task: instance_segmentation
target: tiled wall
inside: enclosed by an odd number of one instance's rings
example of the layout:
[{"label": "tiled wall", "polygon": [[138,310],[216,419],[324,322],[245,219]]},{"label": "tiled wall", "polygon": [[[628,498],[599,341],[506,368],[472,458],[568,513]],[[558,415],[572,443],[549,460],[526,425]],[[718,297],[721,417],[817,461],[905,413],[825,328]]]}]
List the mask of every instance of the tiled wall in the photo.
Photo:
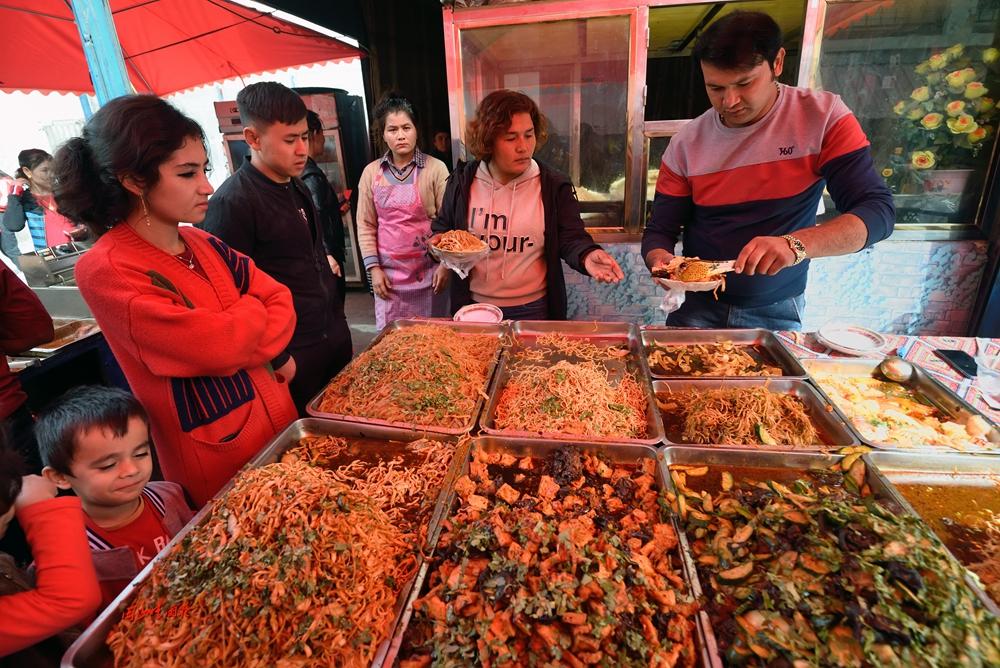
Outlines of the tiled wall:
[{"label": "tiled wall", "polygon": [[[986,259],[986,241],[898,241],[888,240],[858,254],[811,261],[803,329],[809,331],[833,320],[862,325],[882,332],[917,335],[965,335]],[[567,283],[570,319],[619,320],[662,325],[666,315],[658,308],[664,291],[652,282],[640,256],[638,244],[606,244],[605,248],[618,260],[627,277],[617,285],[601,285],[564,266]]]}]

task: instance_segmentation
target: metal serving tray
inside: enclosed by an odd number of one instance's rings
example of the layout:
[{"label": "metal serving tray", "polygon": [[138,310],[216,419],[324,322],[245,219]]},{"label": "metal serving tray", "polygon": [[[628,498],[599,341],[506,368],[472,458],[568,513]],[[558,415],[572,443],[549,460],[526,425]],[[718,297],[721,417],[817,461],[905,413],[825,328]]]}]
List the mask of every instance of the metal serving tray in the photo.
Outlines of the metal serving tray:
[{"label": "metal serving tray", "polygon": [[[648,355],[649,349],[653,345],[680,347],[690,345],[728,342],[738,346],[756,346],[771,358],[771,362],[783,370],[782,377],[806,377],[806,371],[798,360],[771,331],[763,329],[707,329],[695,330],[645,326],[640,329],[644,350],[644,354]],[[711,376],[673,375],[657,373],[650,365],[651,378],[704,378],[727,377],[752,378],[757,376]]]},{"label": "metal serving tray", "polygon": [[64,348],[88,337],[101,332],[94,319],[54,319],[54,336],[52,340],[34,347],[24,354],[28,356],[47,357],[52,355]]},{"label": "metal serving tray", "polygon": [[[986,438],[994,445],[994,450],[979,450],[971,449],[965,452],[969,454],[1000,454],[1000,430],[990,419],[950,390],[918,365],[913,364],[914,376],[905,386],[931,403],[954,419],[963,421],[973,416],[979,416],[992,428]],[[804,368],[811,373],[815,371],[850,377],[872,377],[882,359],[808,359],[803,361]],[[830,399],[818,380],[811,378],[820,393],[834,408],[841,419],[845,422],[861,443],[877,448],[883,449],[909,451],[928,451],[942,453],[955,453],[956,451],[944,446],[918,446],[910,448],[888,443],[878,443],[865,438],[855,426],[845,410]]]},{"label": "metal serving tray", "polygon": [[[481,422],[483,432],[490,435],[512,438],[540,438],[570,441],[604,442],[649,445],[657,445],[663,440],[663,426],[653,393],[649,372],[638,328],[630,323],[537,321],[516,321],[512,328],[512,345],[505,350],[490,388],[489,397]],[[634,439],[573,434],[547,433],[499,429],[495,425],[496,408],[502,393],[512,375],[511,365],[518,346],[531,346],[541,335],[559,333],[569,338],[582,339],[595,345],[628,346],[629,354],[625,359],[626,368],[633,370],[647,398],[647,437]]]},{"label": "metal serving tray", "polygon": [[[844,457],[839,455],[799,452],[794,453],[769,451],[753,452],[740,449],[713,449],[670,446],[661,449],[662,463],[668,472],[667,488],[674,493],[678,493],[669,474],[671,465],[722,467],[744,469],[761,469],[761,481],[768,479],[768,473],[778,470],[790,477],[812,470],[828,469]],[[866,481],[875,499],[884,502],[889,508],[920,517],[905,501],[901,501],[898,493],[870,461],[866,461]],[[996,614],[996,608],[982,590],[971,578],[967,578],[968,586],[987,608]],[[682,546],[688,553],[687,561],[692,569],[696,569],[685,533],[682,529],[679,533]],[[871,453],[868,457],[876,454],[880,456],[891,453]],[[705,612],[706,624],[709,618]],[[979,463],[985,458],[978,458]]]},{"label": "metal serving tray", "polygon": [[[870,468],[874,467],[879,475],[887,481],[886,485],[894,496],[895,501],[909,512],[922,518],[935,532],[947,546],[945,539],[938,532],[932,521],[941,519],[915,507],[896,486],[904,484],[943,488],[956,486],[993,488],[1000,498],[1000,457],[976,457],[965,454],[934,454],[893,451],[879,451],[863,455]],[[1000,601],[994,601],[970,578],[971,584],[994,615],[1000,617]]]},{"label": "metal serving tray", "polygon": [[[421,439],[410,430],[371,425],[356,425],[308,418],[295,421],[279,434],[234,476],[150,562],[80,636],[65,653],[60,664],[62,668],[105,668],[113,665],[113,657],[105,642],[108,635],[138,594],[140,588],[150,576],[153,570],[189,532],[206,520],[216,502],[232,488],[236,479],[244,471],[261,467],[278,461],[283,453],[305,436],[331,435],[366,441],[361,447],[377,449],[380,442],[393,441],[410,442]],[[427,540],[422,550],[427,551],[437,540],[443,518],[447,510],[446,497],[459,469],[468,456],[470,439],[452,435],[428,435],[433,439],[456,444],[456,451],[437,502],[428,522]],[[396,607],[395,619],[390,629],[390,635],[402,616],[403,606],[422,571],[424,558],[421,554],[416,576],[401,589]],[[371,666],[383,666],[389,645],[389,638],[385,638]]]},{"label": "metal serving tray", "polygon": [[[363,352],[370,350],[380,343],[389,334],[405,328],[421,325],[435,325],[447,327],[459,333],[474,334],[489,334],[498,338],[501,343],[493,360],[487,371],[483,389],[467,421],[459,427],[445,427],[377,419],[354,415],[328,413],[319,409],[320,402],[329,383],[307,404],[307,413],[313,417],[341,422],[401,428],[431,434],[445,434],[456,435],[465,434],[473,430],[483,406],[485,393],[495,372],[509,328],[505,323],[492,324],[433,319],[402,319],[394,321],[385,327]],[[350,369],[358,361],[356,357],[341,373]]]},{"label": "metal serving tray", "polygon": [[[643,459],[655,459],[657,463],[655,475],[657,489],[670,488],[669,472],[664,464],[663,453],[652,447],[621,444],[601,444],[581,441],[571,442],[555,442],[551,440],[484,436],[473,439],[460,468],[456,472],[455,479],[468,474],[473,453],[477,447],[491,453],[508,453],[519,457],[530,456],[542,459],[559,449],[570,447],[602,455],[615,464],[638,464]],[[397,661],[412,614],[414,602],[425,593],[426,578],[430,573],[430,562],[426,561],[405,605],[401,622],[396,628],[386,660],[386,665],[391,665]],[[704,611],[699,611],[697,618],[697,633],[696,638],[702,666],[706,668],[721,668],[722,663],[719,657],[715,637]],[[678,550],[682,574],[692,596],[697,600],[701,600],[703,595],[684,535],[674,517],[672,523],[680,542]],[[450,516],[457,495],[452,486],[445,499],[446,517]]]},{"label": "metal serving tray", "polygon": [[11,372],[17,373],[29,367],[39,363],[39,359],[35,357],[26,357],[16,356],[12,357],[8,356],[6,359],[7,365]]},{"label": "metal serving tray", "polygon": [[859,442],[843,420],[833,411],[828,400],[817,392],[812,385],[801,379],[762,377],[727,379],[688,379],[658,380],[653,382],[654,394],[667,391],[700,391],[724,388],[747,388],[765,386],[778,393],[795,396],[803,402],[814,426],[817,430],[823,443],[799,446],[775,446],[752,444],[702,444],[680,443],[678,433],[666,433],[668,421],[663,419],[665,433],[664,442],[669,445],[682,445],[694,448],[747,448],[756,451],[778,450],[783,452],[830,451],[842,446],[854,445]]}]

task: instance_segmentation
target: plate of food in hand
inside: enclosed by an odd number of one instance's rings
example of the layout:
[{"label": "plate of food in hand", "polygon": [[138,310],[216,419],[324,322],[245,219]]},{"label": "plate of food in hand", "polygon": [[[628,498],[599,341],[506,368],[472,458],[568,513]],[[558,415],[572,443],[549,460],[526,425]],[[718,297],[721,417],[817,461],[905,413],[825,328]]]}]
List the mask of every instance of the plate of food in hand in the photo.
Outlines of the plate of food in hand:
[{"label": "plate of food in hand", "polygon": [[694,291],[699,292],[725,290],[725,274],[734,270],[734,261],[709,261],[694,257],[675,256],[667,263],[653,269],[651,273],[655,281],[662,287],[669,290]]},{"label": "plate of food in hand", "polygon": [[488,251],[488,246],[486,242],[465,230],[450,230],[440,235],[430,247],[432,254],[442,257],[453,257],[457,259],[461,259]]}]

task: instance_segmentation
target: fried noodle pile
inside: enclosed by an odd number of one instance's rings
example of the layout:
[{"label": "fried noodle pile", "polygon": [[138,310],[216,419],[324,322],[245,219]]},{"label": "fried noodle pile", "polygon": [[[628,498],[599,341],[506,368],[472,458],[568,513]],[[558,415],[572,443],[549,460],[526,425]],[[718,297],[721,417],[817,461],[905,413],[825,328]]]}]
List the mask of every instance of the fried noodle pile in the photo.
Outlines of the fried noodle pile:
[{"label": "fried noodle pile", "polygon": [[442,325],[418,325],[399,329],[390,333],[372,348],[362,353],[327,386],[318,404],[319,410],[328,413],[450,428],[459,427],[468,422],[480,396],[484,396],[487,377],[500,344],[499,337],[487,334],[466,334]]},{"label": "fried noodle pile", "polygon": [[[331,473],[302,462],[277,463],[243,473],[231,490],[218,501],[206,521],[188,534],[156,567],[136,598],[107,639],[117,666],[249,666],[367,666],[390,631],[401,586],[417,566],[410,541],[371,500],[339,483]],[[177,609],[184,611],[177,616],[166,613]]]},{"label": "fried noodle pile", "polygon": [[[415,547],[426,538],[427,525],[455,453],[455,445],[438,441],[423,439],[407,444],[405,454],[385,457],[354,458],[349,452],[349,442],[343,438],[332,436],[307,436],[283,455],[282,461],[304,460],[314,465],[331,469],[331,475],[336,481],[365,496],[377,505],[397,528],[414,537],[412,542]],[[369,450],[366,454],[377,454]]]},{"label": "fried noodle pile", "polygon": [[796,397],[771,391],[765,387],[729,388],[661,393],[657,395],[657,403],[663,412],[679,414],[683,421],[683,436],[685,442],[697,444],[761,444],[762,427],[778,445],[791,446],[820,444],[819,435],[802,401]]},{"label": "fried noodle pile", "polygon": [[453,252],[477,252],[483,250],[486,245],[484,241],[464,230],[451,230],[442,234],[434,245],[438,250]]}]

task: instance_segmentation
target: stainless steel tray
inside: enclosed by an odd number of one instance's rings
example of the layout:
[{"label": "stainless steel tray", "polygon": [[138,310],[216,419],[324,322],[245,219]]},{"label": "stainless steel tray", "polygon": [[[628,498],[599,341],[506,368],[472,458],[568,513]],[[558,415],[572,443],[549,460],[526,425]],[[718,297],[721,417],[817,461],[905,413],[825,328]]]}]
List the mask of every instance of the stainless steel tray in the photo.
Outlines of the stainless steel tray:
[{"label": "stainless steel tray", "polygon": [[[801,379],[756,377],[758,378],[656,380],[653,384],[655,394],[666,391],[706,390],[724,388],[747,388],[765,386],[776,392],[797,397],[802,401],[823,443],[799,446],[773,446],[753,444],[693,444],[680,442],[678,433],[666,433],[669,422],[663,419],[665,433],[664,442],[669,445],[681,445],[700,448],[747,448],[757,451],[779,450],[783,452],[800,451],[830,451],[842,446],[854,445],[859,442],[843,420],[832,411],[829,401],[818,393],[812,385]],[[672,435],[677,440],[671,440]]]},{"label": "stainless steel tray", "polygon": [[[1000,454],[1000,430],[990,419],[947,388],[918,365],[913,364],[914,370],[913,380],[903,385],[924,398],[954,419],[963,421],[973,416],[979,416],[992,428],[986,438],[994,445],[994,450],[969,450],[964,452],[978,455]],[[840,375],[848,377],[871,377],[878,366],[880,359],[807,359],[802,361],[804,367],[810,374],[814,371]],[[811,378],[821,395],[832,404],[838,415],[849,427],[862,444],[882,449],[912,451],[928,451],[942,453],[955,453],[956,451],[944,446],[927,446],[907,447],[889,443],[879,443],[866,438],[854,425],[846,410],[831,400],[819,381]]]},{"label": "stainless steel tray", "polygon": [[[559,440],[657,445],[663,440],[663,427],[652,389],[649,372],[638,329],[634,324],[626,323],[596,322],[516,321],[511,332],[512,345],[505,350],[492,383],[487,404],[480,423],[485,434],[510,438],[541,438]],[[503,390],[510,380],[513,349],[519,345],[530,345],[540,336],[554,333],[561,334],[569,338],[583,339],[595,345],[627,346],[630,354],[626,359],[626,366],[634,370],[647,398],[647,433],[645,438],[629,438],[550,433],[541,434],[536,432],[498,429],[495,425],[496,408]]]},{"label": "stainless steel tray", "polygon": [[24,354],[28,356],[47,357],[76,342],[97,334],[101,331],[94,319],[54,319],[54,336],[52,340],[34,347]]},{"label": "stainless steel tray", "polygon": [[[104,668],[113,665],[113,658],[104,640],[138,594],[140,588],[149,577],[156,566],[194,528],[206,520],[215,502],[233,488],[237,473],[148,564],[68,649],[61,662],[62,668]],[[279,434],[256,456],[242,468],[241,472],[270,464],[279,460],[282,454],[306,435],[332,435],[361,440],[410,442],[420,438],[409,430],[381,426],[357,425],[308,418],[295,421]],[[444,515],[447,511],[446,498],[458,470],[467,458],[471,440],[455,436],[429,435],[433,439],[456,443],[456,452],[434,509],[429,520],[425,551],[436,542]],[[416,576],[401,589],[398,599],[395,621],[390,628],[390,636],[401,618],[404,604],[423,568],[424,557],[420,556]],[[383,666],[389,645],[389,637],[382,644],[372,666]],[[369,442],[364,447],[378,448],[378,442]]]},{"label": "stainless steel tray", "polygon": [[19,356],[11,357],[9,356],[5,358],[10,372],[17,373],[40,362],[37,357],[23,357]]},{"label": "stainless steel tray", "polygon": [[[670,446],[661,448],[662,463],[668,471],[672,465],[720,467],[761,470],[760,480],[765,480],[777,469],[791,476],[813,470],[827,469],[844,458],[839,455],[799,452],[794,453],[769,451],[753,452],[742,449],[713,449]],[[867,460],[866,465],[866,481],[875,499],[886,503],[889,508],[898,507],[899,511],[918,516],[907,503],[901,502],[898,493],[879,471]],[[969,578],[966,582],[975,595],[995,614],[995,608],[981,589]],[[682,530],[679,535],[683,541],[682,545],[688,552],[687,564],[696,569],[686,538],[686,533]],[[668,474],[667,486],[669,490],[676,494],[677,490]],[[880,456],[890,453],[872,453],[864,458],[876,454]],[[976,460],[982,462],[984,458]]]},{"label": "stainless steel tray", "polygon": [[[763,329],[706,329],[696,330],[643,326],[640,331],[645,353],[648,355],[649,349],[653,344],[664,346],[681,346],[699,344],[728,342],[738,346],[754,346],[764,351],[774,364],[783,370],[782,377],[806,377],[806,371],[798,360],[771,331]],[[650,366],[651,378],[714,378],[731,376],[703,376],[660,374]],[[751,378],[756,376],[735,376],[741,378]]]},{"label": "stainless steel tray", "polygon": [[[501,345],[488,369],[482,390],[468,420],[459,427],[447,427],[392,421],[353,415],[329,413],[319,410],[319,404],[326,389],[326,386],[309,402],[306,409],[308,414],[313,417],[341,422],[356,423],[408,429],[429,434],[443,434],[458,435],[468,433],[474,429],[485,399],[485,393],[496,370],[503,346]],[[369,345],[364,352],[372,349],[391,333],[402,329],[419,325],[434,325],[443,326],[461,333],[480,334],[489,334],[497,337],[503,345],[509,332],[509,328],[505,323],[494,324],[463,322],[435,319],[400,319],[388,324]],[[342,372],[348,371],[357,361],[357,357]]]},{"label": "stainless steel tray", "polygon": [[[556,442],[545,439],[511,438],[484,436],[473,439],[460,468],[456,472],[456,479],[469,472],[472,455],[476,448],[483,448],[486,452],[509,453],[519,457],[529,456],[544,458],[559,449],[571,447],[606,456],[611,462],[638,464],[641,459],[653,459],[657,460],[656,473],[656,489],[665,489],[670,487],[669,472],[664,464],[663,453],[652,447],[621,444],[602,444],[581,441],[573,442]],[[397,626],[386,660],[386,666],[395,662],[402,647],[406,630],[412,617],[413,604],[422,594],[430,568],[429,562],[425,562],[405,606],[401,623]],[[718,654],[714,633],[707,622],[707,615],[700,610],[697,621],[697,639],[702,667],[707,668],[721,668],[722,664]],[[684,578],[694,598],[701,601],[703,595],[684,535],[674,517],[674,529],[681,543],[678,550]],[[452,487],[445,500],[446,518],[450,513],[457,495]]]},{"label": "stainless steel tray", "polygon": [[[884,478],[896,501],[909,512],[921,517],[947,546],[947,542],[934,525],[934,521],[941,518],[919,511],[895,485],[923,485],[942,488],[952,486],[992,488],[1000,499],[1000,457],[976,457],[965,454],[938,454],[880,451],[863,455],[870,467],[874,467],[879,475]],[[1000,617],[1000,601],[994,601],[970,577],[970,583],[993,614]]]}]

